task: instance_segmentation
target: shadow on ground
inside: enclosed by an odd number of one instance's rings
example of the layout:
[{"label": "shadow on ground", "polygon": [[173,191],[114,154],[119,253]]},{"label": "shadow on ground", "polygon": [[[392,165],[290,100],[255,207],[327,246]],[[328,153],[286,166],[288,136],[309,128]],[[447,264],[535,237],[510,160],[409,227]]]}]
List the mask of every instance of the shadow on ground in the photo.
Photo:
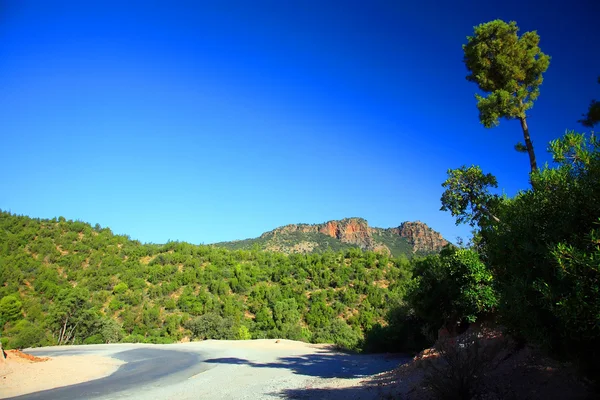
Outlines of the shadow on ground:
[{"label": "shadow on ground", "polygon": [[370,379],[362,381],[359,385],[348,387],[314,388],[309,387],[297,389],[287,389],[273,395],[286,399],[308,399],[331,400],[346,400],[355,399],[364,400],[387,399],[393,399],[402,398],[397,385],[397,378],[393,371],[388,372]]},{"label": "shadow on ground", "polygon": [[206,363],[249,365],[256,368],[282,368],[291,370],[296,374],[324,378],[360,378],[390,370],[396,367],[401,363],[409,360],[408,358],[396,355],[364,355],[323,352],[313,354],[278,358],[277,361],[268,363],[257,363],[246,359],[230,357],[231,358],[216,358],[205,360]]}]

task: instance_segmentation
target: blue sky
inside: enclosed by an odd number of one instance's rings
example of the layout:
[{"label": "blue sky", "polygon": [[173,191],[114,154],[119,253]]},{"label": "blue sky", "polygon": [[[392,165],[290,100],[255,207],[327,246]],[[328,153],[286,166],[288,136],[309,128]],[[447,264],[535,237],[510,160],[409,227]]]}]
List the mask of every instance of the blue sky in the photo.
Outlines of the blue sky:
[{"label": "blue sky", "polygon": [[254,237],[278,226],[297,222],[314,223],[354,216],[366,218],[372,226],[391,227],[407,220],[422,220],[451,240],[468,236],[468,227],[455,227],[453,217],[438,210],[447,169],[474,163],[497,176],[502,190],[511,195],[527,187],[528,158],[512,149],[522,137],[518,121],[501,121],[501,126],[487,131],[479,122],[474,95],[477,86],[466,81],[461,46],[477,24],[498,18],[517,21],[522,31],[538,30],[542,50],[552,57],[539,98],[530,114],[529,125],[539,161],[547,162],[546,145],[569,129],[583,130],[577,122],[592,98],[600,98],[600,54],[597,46],[600,3],[591,0],[547,1],[543,7],[523,1],[484,2],[380,1],[211,1],[77,2],[15,1],[0,2],[0,150],[1,154],[0,209],[40,218],[64,217],[99,224],[143,242],[161,243],[171,240],[205,243]]}]

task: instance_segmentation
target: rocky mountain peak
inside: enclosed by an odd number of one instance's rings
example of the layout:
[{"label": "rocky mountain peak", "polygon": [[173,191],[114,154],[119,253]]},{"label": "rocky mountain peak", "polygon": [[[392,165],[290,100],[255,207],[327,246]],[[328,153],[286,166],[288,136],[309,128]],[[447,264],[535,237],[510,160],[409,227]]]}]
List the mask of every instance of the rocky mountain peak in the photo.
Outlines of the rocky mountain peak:
[{"label": "rocky mountain peak", "polygon": [[421,221],[410,222],[408,221],[403,223],[397,228],[391,228],[400,236],[406,238],[413,247],[413,251],[418,252],[438,252],[449,243],[445,240],[440,233],[435,231]]},{"label": "rocky mountain peak", "polygon": [[[333,220],[319,224],[292,224],[283,226],[262,234],[259,239],[266,243],[265,248],[270,250],[288,252],[311,252],[320,250],[319,239],[315,236],[321,234],[337,240],[345,245],[357,246],[364,250],[381,251],[388,253],[393,253],[392,249],[402,245],[407,253],[424,253],[439,252],[448,242],[437,232],[428,227],[425,223],[419,221],[413,222],[405,222],[396,228],[383,229],[369,226],[365,219],[353,217],[340,220]],[[310,240],[307,235],[313,235]]]}]

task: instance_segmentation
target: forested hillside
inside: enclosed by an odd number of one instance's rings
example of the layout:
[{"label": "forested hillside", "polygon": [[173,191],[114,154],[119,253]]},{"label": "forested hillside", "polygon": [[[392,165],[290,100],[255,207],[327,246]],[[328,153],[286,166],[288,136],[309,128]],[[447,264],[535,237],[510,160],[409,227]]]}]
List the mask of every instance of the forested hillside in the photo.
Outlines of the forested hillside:
[{"label": "forested hillside", "polygon": [[394,259],[382,253],[364,252],[357,248],[307,255],[241,250],[233,251],[215,247],[173,242],[164,245],[144,244],[113,233],[107,228],[64,219],[42,220],[0,212],[0,314],[3,344],[8,348],[71,343],[103,343],[121,341],[163,343],[200,338],[285,338],[316,342],[334,342],[349,348],[358,348],[366,330],[383,321],[391,305],[400,302],[410,278],[409,263],[405,258]]}]

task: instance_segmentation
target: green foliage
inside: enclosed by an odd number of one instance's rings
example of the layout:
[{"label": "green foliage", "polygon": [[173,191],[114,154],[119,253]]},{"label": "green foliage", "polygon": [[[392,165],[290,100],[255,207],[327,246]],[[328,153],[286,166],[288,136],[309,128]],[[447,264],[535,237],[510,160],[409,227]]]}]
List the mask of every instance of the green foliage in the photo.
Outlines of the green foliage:
[{"label": "green foliage", "polygon": [[403,302],[392,307],[386,317],[386,325],[377,324],[365,333],[365,337],[364,350],[368,352],[411,352],[415,353],[429,346],[433,343],[433,337],[429,334],[426,322],[414,314],[414,310],[407,304]]},{"label": "green foliage", "polygon": [[94,334],[94,335],[87,337],[83,342],[83,344],[87,345],[92,344],[103,344],[104,342],[103,338],[101,334]]},{"label": "green foliage", "polygon": [[101,339],[101,343],[118,343],[123,337],[123,333],[122,326],[118,322],[113,319],[106,318],[102,320],[101,327],[99,335]]},{"label": "green foliage", "polygon": [[391,256],[400,258],[403,257],[405,258],[412,257],[413,252],[413,248],[411,244],[405,239],[407,238],[402,237],[388,229],[378,229],[372,233],[374,240],[383,244],[390,250]]},{"label": "green foliage", "polygon": [[118,283],[120,284],[115,285],[115,286],[113,289],[113,293],[116,294],[121,294],[125,293],[128,289],[128,285],[126,283],[122,282]]},{"label": "green foliage", "polygon": [[559,170],[567,174],[568,177],[574,180],[571,184],[581,183],[582,179],[586,180],[597,177],[600,154],[600,142],[597,137],[593,134],[588,137],[573,131],[567,131],[561,139],[555,140],[550,143],[549,150],[553,156],[553,161],[559,165]]},{"label": "green foliage", "polygon": [[350,326],[343,319],[336,318],[329,324],[318,329],[314,330],[312,341],[316,343],[334,343],[341,349],[354,351],[360,349],[362,342],[362,334]]},{"label": "green foliage", "polygon": [[408,295],[407,300],[414,310],[416,315],[428,323],[431,330],[435,332],[442,326],[446,326],[452,332],[461,321],[473,322],[482,314],[491,312],[497,304],[497,300],[493,285],[493,278],[491,273],[475,251],[468,249],[460,249],[449,245],[437,256],[430,256],[417,262],[414,269],[415,279],[414,285]]},{"label": "green foliage", "polygon": [[198,246],[175,241],[162,245],[140,243],[114,234],[108,228],[92,227],[82,222],[63,219],[43,220],[19,216],[0,211],[0,282],[0,298],[15,296],[5,301],[3,315],[8,315],[3,333],[3,341],[29,345],[134,342],[163,343],[181,340],[186,337],[243,339],[254,338],[276,338],[337,343],[342,347],[356,349],[361,345],[366,330],[377,324],[383,324],[392,300],[403,297],[411,277],[411,266],[406,256],[396,258],[350,246],[315,254],[284,254],[254,250],[228,250],[212,246]]},{"label": "green foliage", "polygon": [[441,211],[450,211],[452,215],[456,217],[456,224],[467,223],[473,226],[487,224],[487,221],[498,221],[497,217],[494,215],[495,209],[500,201],[498,196],[490,193],[488,188],[497,188],[497,179],[492,174],[484,174],[479,166],[473,166],[469,167],[463,166],[457,169],[448,169],[448,179],[441,185],[445,188],[441,200],[442,204]]},{"label": "green foliage", "polygon": [[497,210],[499,221],[495,224],[481,224],[478,238],[482,255],[493,270],[500,296],[499,311],[504,323],[521,338],[541,345],[555,355],[577,361],[589,374],[600,354],[600,295],[598,284],[600,280],[600,248],[599,244],[600,206],[600,142],[596,137],[567,132],[564,137],[551,143],[549,149],[557,166],[553,168],[549,167],[530,175],[532,188],[521,192],[511,199],[506,199]]},{"label": "green foliage", "polygon": [[306,320],[309,326],[313,328],[324,328],[330,325],[335,314],[334,310],[329,306],[327,305],[325,301],[319,299],[311,302],[310,310],[306,315]]},{"label": "green foliage", "polygon": [[215,246],[217,246],[233,250],[252,250],[256,251],[270,249],[279,249],[285,252],[290,249],[299,244],[306,243],[312,243],[317,245],[310,251],[316,253],[345,251],[357,247],[351,244],[344,243],[337,239],[319,232],[309,233],[295,232],[291,232],[280,235],[265,234],[258,238],[237,241],[216,243]]},{"label": "green foliage", "polygon": [[208,313],[189,321],[187,325],[188,329],[190,329],[194,338],[202,340],[209,339],[236,339],[239,334],[239,328],[235,329],[233,321],[231,318],[224,318],[217,314],[213,313]]},{"label": "green foliage", "polygon": [[518,37],[519,29],[514,21],[507,23],[501,20],[495,20],[475,27],[473,36],[467,37],[468,41],[463,47],[465,64],[469,72],[467,80],[476,83],[481,91],[486,92],[487,96],[475,94],[480,121],[487,128],[498,125],[500,118],[520,120],[525,142],[516,144],[515,149],[520,152],[527,151],[530,159],[531,171],[537,170],[535,155],[526,121],[526,111],[533,107],[533,103],[539,95],[539,88],[543,80],[543,74],[550,64],[550,57],[543,53],[538,46],[540,39],[536,32],[527,32]]},{"label": "green foliage", "polygon": [[481,122],[488,128],[498,124],[499,117],[508,119],[525,117],[526,111],[532,107],[539,94],[539,87],[543,80],[542,74],[546,71],[549,65],[550,57],[543,53],[538,46],[540,39],[536,32],[526,32],[519,38],[518,33],[519,29],[514,21],[507,23],[501,20],[495,20],[475,27],[473,36],[468,37],[468,43],[463,46],[465,63],[469,72],[467,80],[475,82],[482,91],[489,93],[487,97],[476,94]]},{"label": "green foliage", "polygon": [[5,347],[9,349],[13,348],[20,349],[42,345],[50,344],[45,331],[43,327],[33,324],[26,320],[20,320],[13,326],[5,331],[5,337],[2,338],[6,340]]},{"label": "green foliage", "polygon": [[96,313],[90,306],[89,301],[90,295],[87,289],[77,287],[62,289],[59,293],[56,300],[52,305],[49,311],[48,324],[59,345],[68,343],[70,341],[74,344],[76,337],[85,338],[94,332],[96,328],[95,324],[98,318]]},{"label": "green foliage", "polygon": [[14,321],[21,318],[22,314],[22,304],[17,295],[10,295],[3,297],[0,301],[0,327],[6,322]]},{"label": "green foliage", "polygon": [[243,325],[239,327],[238,332],[236,339],[241,340],[249,340],[252,338],[251,334],[249,330],[246,326]]},{"label": "green foliage", "polygon": [[299,323],[301,315],[300,315],[296,301],[294,298],[290,298],[279,301],[274,304],[273,313],[274,321],[278,328],[280,328],[286,324],[291,324],[293,325]]}]

